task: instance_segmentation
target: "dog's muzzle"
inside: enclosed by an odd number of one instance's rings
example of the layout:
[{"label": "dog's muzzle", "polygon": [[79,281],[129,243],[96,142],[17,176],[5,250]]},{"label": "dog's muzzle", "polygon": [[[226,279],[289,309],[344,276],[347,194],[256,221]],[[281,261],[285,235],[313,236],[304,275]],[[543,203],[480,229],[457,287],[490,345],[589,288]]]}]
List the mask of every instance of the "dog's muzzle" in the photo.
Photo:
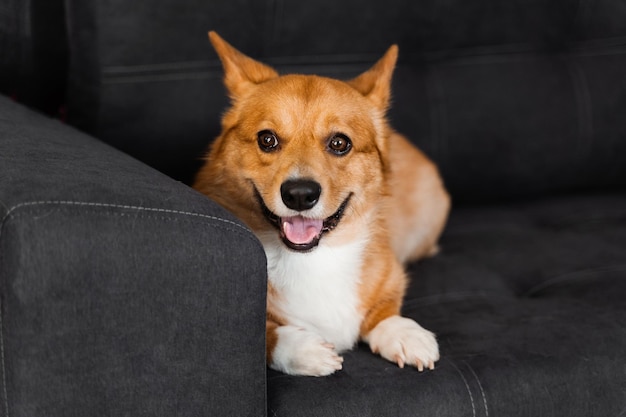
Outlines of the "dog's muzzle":
[{"label": "dog's muzzle", "polygon": [[[322,236],[336,228],[340,222],[351,199],[352,193],[344,200],[336,212],[325,219],[312,219],[299,215],[287,217],[281,217],[272,212],[267,206],[255,185],[254,192],[263,213],[268,222],[278,230],[282,241],[289,249],[299,252],[307,252],[317,247]],[[286,206],[297,211],[305,211],[316,205],[321,194],[321,186],[316,182],[309,180],[297,180],[293,181],[286,181],[281,187],[281,197]]]}]

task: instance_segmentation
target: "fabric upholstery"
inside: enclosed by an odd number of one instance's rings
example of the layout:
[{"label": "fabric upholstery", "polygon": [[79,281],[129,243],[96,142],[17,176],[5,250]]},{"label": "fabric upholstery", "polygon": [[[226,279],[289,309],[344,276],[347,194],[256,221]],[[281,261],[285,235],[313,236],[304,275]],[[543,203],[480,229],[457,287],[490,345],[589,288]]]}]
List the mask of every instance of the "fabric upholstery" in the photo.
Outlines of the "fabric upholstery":
[{"label": "fabric upholstery", "polygon": [[66,87],[68,46],[66,29],[64,0],[3,0],[0,9],[0,93],[10,96],[45,113],[63,116]]},{"label": "fabric upholstery", "polygon": [[235,219],[202,195],[96,140],[0,97],[0,240],[1,346],[0,414],[5,416],[178,415],[201,415],[208,409],[220,415],[262,415],[265,406],[264,319],[266,282],[264,252],[253,235]]},{"label": "fabric upholstery", "polygon": [[[513,0],[505,1],[317,0],[310,2],[234,0],[33,0],[26,2],[10,0],[0,8],[0,58],[12,81],[0,81],[0,91],[10,94],[33,80],[23,65],[39,58],[48,37],[39,35],[35,49],[20,22],[31,21],[40,35],[67,24],[69,56],[67,105],[69,122],[121,151],[0,98],[0,414],[14,416],[48,415],[393,416],[620,416],[626,409],[626,189],[626,3],[612,0]],[[221,208],[177,181],[190,182],[211,139],[219,133],[219,117],[227,103],[220,64],[205,36],[213,28],[240,50],[285,72],[314,73],[347,79],[368,68],[393,42],[400,45],[400,61],[394,77],[390,122],[438,162],[454,202],[439,256],[409,266],[411,280],[403,312],[439,335],[442,357],[433,372],[399,369],[360,346],[345,355],[344,370],[326,378],[293,377],[266,370],[264,360],[265,262],[259,243]],[[63,2],[66,18],[24,19]],[[65,85],[57,76],[50,87]]]},{"label": "fabric upholstery", "polygon": [[320,379],[291,377],[275,372],[269,374],[269,415],[284,416],[459,416],[557,416],[582,417],[619,415],[626,404],[626,370],[623,363],[626,344],[626,254],[626,194],[549,199],[545,201],[455,210],[442,240],[442,252],[434,258],[410,265],[411,282],[402,312],[437,334],[442,356],[435,370],[422,373],[410,367],[402,369],[370,353],[367,345],[345,354],[344,369],[333,376]]},{"label": "fabric upholstery", "polygon": [[305,5],[281,1],[263,3],[241,0],[219,2],[162,0],[145,2],[82,0],[69,2],[72,65],[70,73],[70,121],[178,179],[190,182],[207,145],[219,133],[219,116],[227,103],[221,83],[221,67],[205,36],[213,28],[246,54],[270,63],[283,72],[305,72],[351,79],[374,62],[392,42],[400,45],[400,58],[394,84],[394,98],[390,116],[394,126],[413,140],[438,163],[456,202],[509,200],[602,186],[613,189],[626,186],[626,166],[618,156],[626,152],[626,123],[621,111],[626,103],[625,43],[626,33],[626,6],[620,2],[563,0],[557,1],[516,0],[504,2],[428,1],[319,1]]}]

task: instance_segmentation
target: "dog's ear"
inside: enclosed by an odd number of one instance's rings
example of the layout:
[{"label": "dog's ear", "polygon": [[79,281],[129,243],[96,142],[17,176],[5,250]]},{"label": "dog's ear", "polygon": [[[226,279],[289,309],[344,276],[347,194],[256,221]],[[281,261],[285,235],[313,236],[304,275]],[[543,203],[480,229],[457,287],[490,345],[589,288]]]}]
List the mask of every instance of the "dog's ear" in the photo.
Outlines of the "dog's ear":
[{"label": "dog's ear", "polygon": [[391,81],[393,72],[398,56],[398,47],[394,44],[389,48],[381,59],[368,70],[352,80],[348,81],[349,84],[374,103],[381,111],[386,111],[390,101]]},{"label": "dog's ear", "polygon": [[224,71],[224,83],[229,92],[230,96],[235,100],[245,94],[252,88],[257,85],[274,78],[278,77],[278,73],[270,67],[255,60],[247,56],[240,52],[224,40],[215,31],[211,31],[207,34],[222,63]]}]

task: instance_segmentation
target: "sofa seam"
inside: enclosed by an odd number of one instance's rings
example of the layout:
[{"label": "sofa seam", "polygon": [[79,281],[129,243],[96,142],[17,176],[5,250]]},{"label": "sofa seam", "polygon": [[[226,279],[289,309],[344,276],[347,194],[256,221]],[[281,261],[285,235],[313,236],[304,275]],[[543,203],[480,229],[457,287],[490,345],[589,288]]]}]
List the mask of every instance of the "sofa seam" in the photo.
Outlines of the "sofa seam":
[{"label": "sofa seam", "polygon": [[414,299],[406,300],[403,304],[403,308],[420,308],[428,306],[459,302],[477,299],[491,299],[496,298],[509,300],[516,297],[514,294],[508,294],[492,291],[454,291],[454,292],[435,294],[419,297]]},{"label": "sofa seam", "polygon": [[478,385],[482,397],[483,403],[485,410],[485,417],[489,417],[489,410],[486,398],[485,392],[479,378],[477,374],[467,361],[463,361],[463,362],[467,367],[473,375]]},{"label": "sofa seam", "polygon": [[589,268],[568,271],[555,275],[532,287],[524,292],[520,297],[533,297],[545,290],[562,284],[578,281],[593,281],[599,279],[603,279],[597,277],[598,274],[608,272],[619,272],[626,271],[626,264],[614,264],[606,266]]},{"label": "sofa seam", "polygon": [[447,362],[449,362],[455,369],[460,376],[466,388],[470,398],[472,410],[472,417],[476,417],[476,408],[475,403],[471,389],[469,383],[458,366],[451,360],[447,358]]},{"label": "sofa seam", "polygon": [[[132,205],[128,205],[109,203],[86,202],[67,200],[41,200],[36,201],[20,203],[8,209],[6,213],[0,222],[0,237],[2,227],[8,218],[17,210],[25,207],[42,206],[48,205],[55,206],[83,207],[100,208],[111,208],[125,210],[134,210],[138,212],[143,212],[157,214],[165,214],[186,216],[192,218],[216,221],[235,228],[230,230],[237,231],[246,235],[247,237],[254,238],[254,234],[245,227],[233,221],[215,216],[200,213],[178,210],[157,208]],[[168,218],[164,216],[161,218]]]},{"label": "sofa seam", "polygon": [[[202,60],[184,60],[146,64],[108,65],[103,67],[102,73],[105,78],[142,73],[155,73],[180,74],[213,71],[220,73],[221,63],[216,59],[206,59]],[[451,55],[453,59],[457,58],[510,55],[542,56],[541,50],[533,49],[533,44],[529,42],[515,42],[502,45],[479,45],[456,48],[445,48],[440,50],[430,51],[419,55],[427,57],[427,61],[440,61],[438,57]],[[359,65],[375,60],[378,54],[365,52],[352,54],[317,54],[269,56],[265,58],[273,64],[280,66],[290,64],[303,65]],[[587,56],[591,53],[600,54],[621,55],[626,53],[624,42],[626,42],[626,36],[619,36],[586,40],[568,43],[569,49],[563,53],[570,56]],[[339,60],[335,57],[345,57],[349,56],[349,60]],[[589,51],[590,49],[603,52]],[[280,2],[274,2],[275,6]]]},{"label": "sofa seam", "polygon": [[[128,212],[100,211],[90,208],[86,208],[81,211],[81,213],[85,213],[118,217],[122,218],[123,217],[131,218],[132,217],[151,220],[168,221],[180,223],[199,223],[231,232],[243,238],[248,238],[251,240],[255,240],[252,235],[242,232],[240,229],[229,226],[231,225],[220,223],[210,223],[202,222],[202,219],[190,217],[191,218],[180,217],[180,218],[148,213],[149,214],[138,212],[134,213]],[[66,206],[60,206],[56,209],[60,212],[70,212],[70,207]],[[19,217],[25,216],[24,212],[20,212],[12,215],[11,217],[15,219]]]}]

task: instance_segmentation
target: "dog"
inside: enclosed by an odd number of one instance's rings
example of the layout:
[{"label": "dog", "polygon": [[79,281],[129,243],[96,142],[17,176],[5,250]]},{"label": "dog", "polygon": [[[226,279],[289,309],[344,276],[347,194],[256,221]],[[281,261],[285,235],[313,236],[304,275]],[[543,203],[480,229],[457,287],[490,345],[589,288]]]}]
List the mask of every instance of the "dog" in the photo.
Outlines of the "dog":
[{"label": "dog", "polygon": [[404,137],[392,130],[386,118],[390,98],[391,80],[399,49],[395,44],[368,70],[352,80],[344,81],[314,75],[278,74],[274,69],[241,53],[214,32],[209,32],[209,38],[223,65],[225,85],[232,103],[223,116],[221,133],[213,143],[195,180],[194,187],[236,215],[250,227],[263,245],[268,263],[268,281],[266,325],[267,363],[270,368],[292,375],[327,376],[343,368],[342,352],[352,349],[359,340],[369,344],[371,351],[402,367],[410,364],[420,370],[433,369],[440,356],[436,336],[413,320],[399,315],[407,281],[402,264],[438,253],[438,239],[445,225],[450,206],[450,199],[436,166]]}]

